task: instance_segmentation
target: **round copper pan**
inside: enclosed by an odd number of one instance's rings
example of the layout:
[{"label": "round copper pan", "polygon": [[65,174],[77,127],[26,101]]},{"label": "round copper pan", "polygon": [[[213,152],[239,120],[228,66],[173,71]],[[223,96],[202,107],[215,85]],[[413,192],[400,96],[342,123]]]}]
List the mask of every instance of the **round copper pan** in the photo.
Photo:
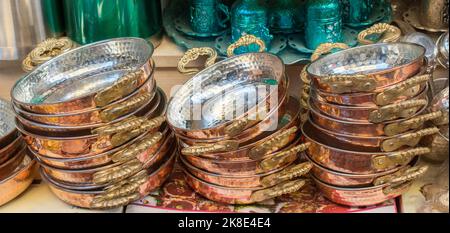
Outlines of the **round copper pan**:
[{"label": "round copper pan", "polygon": [[[398,174],[403,172],[403,170],[407,170],[406,165],[398,167],[382,172],[370,174],[359,174],[361,175],[354,174],[350,174],[333,171],[322,166],[316,163],[306,154],[305,155],[309,161],[313,163],[313,167],[311,172],[316,178],[325,183],[330,185],[342,187],[366,187],[373,186],[376,179],[382,177],[396,173]],[[411,162],[410,164],[414,164],[418,161],[416,156],[416,161]]]},{"label": "round copper pan", "polygon": [[[119,152],[124,151],[132,145],[136,144],[140,141],[142,141],[141,138],[136,138],[117,148],[115,148],[110,151],[96,155],[87,157],[73,158],[54,158],[43,156],[38,154],[31,150],[34,156],[38,157],[41,162],[51,167],[62,169],[85,169],[103,166],[110,164],[112,161],[112,156]],[[163,131],[163,135],[167,135],[168,127]],[[173,134],[167,137],[173,138]],[[160,140],[158,143],[164,142],[164,140]],[[165,139],[166,142],[169,139]]]},{"label": "round copper pan", "polygon": [[[163,130],[166,125],[164,123],[161,127],[151,126],[150,129],[131,129],[125,133],[109,135],[86,134],[66,136],[54,135],[58,133],[53,132],[45,134],[42,132],[30,132],[24,129],[22,125],[17,121],[17,129],[23,134],[25,142],[27,143],[30,149],[43,156],[54,158],[74,158],[94,156],[111,150],[122,145],[136,137],[141,139],[144,135],[144,132],[150,130],[150,132],[154,132],[158,130]],[[152,112],[151,117],[164,115],[166,110],[165,98],[164,97],[157,110],[153,113]],[[149,118],[150,116],[145,116]]]},{"label": "round copper pan", "polygon": [[25,156],[23,160],[21,166],[20,164],[16,171],[8,177],[0,181],[0,206],[4,205],[18,196],[27,189],[32,182],[34,178],[35,170],[37,167],[35,161],[28,156]]},{"label": "round copper pan", "polygon": [[[123,162],[113,163],[108,165],[94,168],[84,169],[61,169],[49,166],[44,163],[37,157],[36,159],[42,166],[45,172],[53,179],[62,182],[74,185],[89,186],[99,184],[97,181],[97,175],[101,172],[108,172],[119,168],[123,168],[128,167],[128,164],[123,164]],[[155,144],[136,156],[135,159],[136,159],[140,169],[149,167],[159,162],[167,153],[170,149],[173,144],[173,140],[167,140],[167,142],[162,144]],[[174,139],[171,136],[170,139]],[[129,161],[124,162],[125,163]]]},{"label": "round copper pan", "polygon": [[309,121],[302,125],[303,141],[311,143],[306,151],[310,158],[315,162],[326,168],[339,172],[353,174],[370,174],[382,172],[393,169],[398,166],[402,166],[409,163],[415,156],[422,155],[430,152],[429,148],[421,147],[391,152],[382,152],[378,149],[358,146],[343,142],[339,142],[335,139],[314,128],[309,122]]},{"label": "round copper pan", "polygon": [[0,165],[2,164],[14,155],[23,143],[23,139],[22,136],[19,136],[11,143],[1,149],[0,150]]},{"label": "round copper pan", "polygon": [[11,103],[8,101],[0,98],[0,150],[8,145],[17,138],[17,131],[15,127],[14,117],[15,117],[14,111],[12,110]]},{"label": "round copper pan", "polygon": [[311,63],[307,69],[308,75],[311,79],[314,87],[324,92],[335,93],[372,92],[400,82],[419,73],[424,61],[425,48],[419,45],[407,43],[379,43],[371,45],[361,46],[340,51],[323,57]]},{"label": "round copper pan", "polygon": [[299,180],[288,181],[269,188],[237,188],[225,187],[216,185],[200,180],[184,169],[184,173],[186,174],[186,180],[189,186],[196,192],[209,199],[213,201],[229,204],[250,204],[263,201],[269,199],[289,193],[298,191],[300,189],[306,184],[305,180],[297,179]]},{"label": "round copper pan", "polygon": [[[278,128],[274,131],[265,132],[250,141],[244,145],[240,146],[236,149],[231,146],[226,150],[211,150],[207,151],[194,149],[198,145],[190,147],[182,141],[180,141],[181,146],[184,147],[181,154],[188,154],[216,160],[233,161],[245,161],[259,159],[261,158],[270,151],[273,152],[282,148],[294,141],[297,137],[298,126],[300,123],[300,106],[292,104],[299,101],[294,101],[289,104],[285,115],[280,119],[277,125]],[[231,144],[229,145],[239,144],[232,140],[228,140],[204,146],[209,147],[212,145],[225,144],[223,145]],[[269,144],[273,145],[271,150],[267,151],[263,148],[267,148]],[[202,147],[200,143],[200,147]]]},{"label": "round copper pan", "polygon": [[401,149],[416,147],[419,143],[422,138],[436,134],[440,131],[438,128],[433,126],[422,129],[411,131],[394,136],[377,136],[373,137],[361,136],[357,136],[347,135],[340,133],[333,132],[322,128],[311,121],[307,122],[319,131],[331,137],[335,140],[337,140],[337,143],[342,142],[358,146],[366,147],[370,147],[370,149],[377,149],[381,151],[388,152],[395,151]]},{"label": "round copper pan", "polygon": [[441,112],[426,113],[424,106],[417,114],[408,119],[403,119],[374,124],[375,123],[357,122],[338,120],[323,114],[314,107],[310,106],[309,116],[311,121],[322,128],[334,132],[339,132],[343,134],[366,137],[389,136],[394,136],[411,130],[423,128],[425,122],[438,118],[442,116]]},{"label": "round copper pan", "polygon": [[[321,181],[317,177],[311,176],[315,182],[317,187],[324,195],[328,199],[338,204],[349,206],[372,206],[383,202],[401,195],[407,191],[411,187],[412,183],[411,179],[405,179],[396,183],[387,182],[376,185],[369,187],[356,188],[340,187],[327,184]],[[421,167],[422,171],[423,172],[423,167]],[[418,176],[414,176],[415,179]]]},{"label": "round copper pan", "polygon": [[161,164],[159,168],[153,171],[144,171],[140,173],[141,177],[131,177],[124,185],[110,186],[113,188],[110,191],[101,189],[93,190],[73,190],[70,186],[62,184],[48,176],[45,171],[41,169],[42,178],[47,181],[52,192],[61,200],[71,205],[83,208],[94,209],[108,209],[115,208],[127,205],[146,196],[151,192],[157,189],[167,180],[173,169],[175,163],[176,153],[174,153],[170,156],[167,156],[167,160]]},{"label": "round copper pan", "polygon": [[[102,106],[123,101],[123,97],[127,96],[141,86],[151,75],[154,71],[154,65],[151,59],[153,52],[153,46],[145,40],[138,38],[115,38],[86,45],[67,52],[46,62],[17,82],[11,90],[11,96],[13,101],[18,107],[30,112],[49,114],[56,114],[92,110]],[[73,88],[73,84],[80,88],[76,93],[62,93],[57,91]],[[132,77],[126,77],[122,80],[118,74],[125,74],[132,71],[136,74]],[[107,87],[113,87],[110,93],[96,90]],[[114,71],[116,75],[111,75]],[[41,101],[42,97],[46,100]]]},{"label": "round copper pan", "polygon": [[15,170],[21,163],[26,154],[27,148],[26,150],[26,146],[22,144],[20,148],[17,152],[16,154],[15,154],[2,164],[0,164],[0,180],[1,180],[7,177],[12,174]]},{"label": "round copper pan", "polygon": [[257,137],[265,132],[270,131],[276,129],[280,119],[286,114],[287,109],[296,109],[299,104],[298,100],[293,97],[285,96],[284,99],[278,107],[274,108],[272,112],[268,113],[267,117],[262,121],[251,127],[246,129],[242,132],[237,135],[232,137],[228,137],[207,139],[194,139],[186,137],[182,135],[176,135],[181,141],[190,146],[197,144],[217,143],[218,142],[231,139],[237,141],[240,145],[244,145],[253,139]]},{"label": "round copper pan", "polygon": [[[278,106],[287,92],[288,83],[283,62],[277,57],[268,53],[248,53],[229,58],[216,63],[199,72],[179,89],[172,98],[169,104],[167,117],[169,124],[176,134],[190,138],[203,139],[220,138],[229,135],[235,135],[256,124],[256,120],[250,120],[237,129],[233,125],[242,122],[268,108]],[[255,94],[256,101],[251,100],[244,103],[243,106],[232,104],[237,101],[236,96]],[[252,93],[260,90],[264,88],[266,94]]]},{"label": "round copper pan", "polygon": [[[17,107],[13,106],[21,123],[29,127],[40,130],[55,131],[60,131],[64,132],[95,128],[106,124],[117,122],[132,115],[138,115],[149,111],[149,108],[156,107],[159,102],[156,85],[156,81],[154,79],[149,79],[137,92],[139,93],[135,94],[127,100],[117,104],[102,108],[74,113],[52,114],[41,114],[28,112]],[[119,113],[111,113],[115,110]],[[118,108],[122,110],[117,111]]]},{"label": "round copper pan", "polygon": [[321,112],[329,116],[338,120],[369,123],[380,123],[400,119],[407,119],[413,116],[424,107],[428,105],[428,98],[426,92],[422,92],[421,94],[409,100],[380,107],[376,106],[353,106],[339,105],[320,101],[310,97],[310,106],[316,108]]},{"label": "round copper pan", "polygon": [[285,167],[281,167],[277,169],[263,174],[242,176],[234,174],[232,175],[222,175],[208,172],[198,168],[192,165],[181,156],[179,158],[184,166],[184,168],[194,176],[202,180],[212,184],[225,187],[240,188],[257,188],[270,187],[282,182],[304,175],[308,173],[312,167],[312,163],[307,163]]},{"label": "round copper pan", "polygon": [[427,94],[428,87],[426,83],[431,77],[428,75],[420,75],[406,80],[377,92],[371,92],[365,93],[365,92],[341,94],[327,93],[313,88],[310,93],[311,97],[320,101],[321,102],[326,102],[343,105],[356,106],[383,106],[396,103],[410,99],[423,93]]}]

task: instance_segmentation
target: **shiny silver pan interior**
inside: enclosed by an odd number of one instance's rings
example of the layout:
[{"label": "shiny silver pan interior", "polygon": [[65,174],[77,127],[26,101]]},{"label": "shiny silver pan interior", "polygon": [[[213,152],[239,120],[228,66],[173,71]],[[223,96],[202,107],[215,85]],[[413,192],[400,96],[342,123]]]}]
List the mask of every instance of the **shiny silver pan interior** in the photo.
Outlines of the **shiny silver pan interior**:
[{"label": "shiny silver pan interior", "polygon": [[248,53],[223,60],[205,69],[197,74],[182,86],[173,96],[169,103],[167,119],[170,126],[179,134],[194,138],[215,138],[224,136],[224,132],[219,128],[230,122],[246,115],[257,107],[268,107],[265,105],[273,105],[270,107],[275,107],[282,95],[277,95],[286,93],[287,83],[283,62],[276,56],[266,53]]},{"label": "shiny silver pan interior", "polygon": [[14,119],[15,115],[12,109],[11,104],[9,101],[4,100],[0,98],[0,149],[4,147],[10,143],[17,137],[17,133],[15,125],[15,121]]},{"label": "shiny silver pan interior", "polygon": [[47,113],[54,113],[71,112],[90,109],[94,107],[92,100],[85,103],[86,99],[93,96],[99,91],[111,85],[126,73],[144,68],[147,74],[151,72],[150,59],[153,53],[154,48],[150,43],[143,39],[137,38],[117,38],[98,42],[74,49],[52,59],[43,64],[17,82],[12,89],[11,94],[13,101],[20,107],[32,112]]}]

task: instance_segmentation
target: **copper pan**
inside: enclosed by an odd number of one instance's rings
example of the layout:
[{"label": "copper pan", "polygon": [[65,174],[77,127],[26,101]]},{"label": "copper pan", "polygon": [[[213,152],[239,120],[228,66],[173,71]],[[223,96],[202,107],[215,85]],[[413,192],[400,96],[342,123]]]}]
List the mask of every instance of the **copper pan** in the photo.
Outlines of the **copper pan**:
[{"label": "copper pan", "polygon": [[377,44],[361,46],[340,51],[320,58],[311,63],[307,68],[307,73],[311,80],[313,87],[325,92],[334,93],[373,92],[398,83],[418,74],[424,62],[425,48],[419,45],[408,43],[377,43]]},{"label": "copper pan", "polygon": [[[165,118],[161,116],[149,119],[149,117],[140,117],[130,118],[120,122],[103,127],[98,128],[87,134],[72,135],[68,136],[55,135],[55,132],[48,133],[40,132],[31,132],[23,128],[23,126],[17,121],[17,128],[23,135],[25,141],[34,152],[46,157],[57,158],[74,158],[94,156],[111,150],[124,144],[134,138],[142,138],[146,132],[154,132],[158,130],[163,130],[166,126],[164,122]],[[157,110],[150,115],[155,116],[164,115],[166,110],[165,98],[163,98]]]},{"label": "copper pan", "polygon": [[286,167],[281,167],[275,170],[262,174],[241,176],[237,174],[229,175],[224,175],[213,173],[208,172],[204,170],[198,168],[192,165],[181,155],[179,158],[184,168],[194,176],[200,179],[209,183],[225,187],[240,188],[255,188],[270,187],[285,181],[293,179],[304,175],[308,173],[312,167],[311,163],[296,164]]},{"label": "copper pan", "polygon": [[420,110],[412,117],[408,119],[402,119],[380,123],[357,122],[338,120],[323,114],[313,106],[310,106],[309,120],[324,129],[335,132],[339,132],[343,134],[366,137],[389,136],[394,136],[412,130],[421,129],[424,125],[425,122],[439,118],[442,116],[442,112],[438,111],[439,112],[426,113],[426,107],[424,107]]},{"label": "copper pan", "polygon": [[12,142],[17,138],[17,131],[15,127],[14,117],[15,115],[13,109],[12,111],[11,103],[8,101],[0,98],[0,149],[4,148]]},{"label": "copper pan", "polygon": [[0,180],[1,180],[7,177],[12,174],[15,170],[21,163],[26,154],[27,148],[26,150],[26,146],[22,144],[19,150],[6,161],[4,163],[0,164]]},{"label": "copper pan", "polygon": [[318,188],[324,195],[328,199],[338,204],[349,206],[372,206],[381,203],[399,196],[406,192],[411,186],[413,181],[419,177],[425,172],[427,167],[416,167],[415,170],[410,170],[408,174],[396,177],[384,176],[386,177],[381,177],[374,181],[374,186],[357,188],[340,187],[327,184],[321,181],[317,178],[313,176],[312,177]]},{"label": "copper pan", "polygon": [[268,113],[270,108],[277,107],[287,92],[288,83],[283,62],[277,57],[268,53],[246,53],[228,58],[206,68],[198,73],[181,87],[173,96],[169,104],[167,118],[170,126],[176,134],[191,138],[202,139],[219,138],[227,136],[232,137],[253,126],[264,118],[259,116],[261,112]]},{"label": "copper pan", "polygon": [[328,169],[343,173],[356,174],[370,174],[382,172],[393,169],[399,166],[403,166],[411,162],[412,159],[416,156],[426,154],[430,152],[430,149],[426,147],[420,147],[392,152],[383,152],[377,149],[359,146],[343,142],[339,142],[335,139],[323,133],[313,126],[307,121],[302,127],[303,138],[304,142],[309,142],[310,144],[306,152],[313,161]]},{"label": "copper pan", "polygon": [[107,209],[116,208],[130,204],[130,203],[146,196],[151,192],[157,189],[167,180],[173,169],[175,163],[176,153],[174,152],[171,156],[167,156],[165,161],[161,165],[160,167],[152,171],[144,170],[123,181],[104,188],[100,188],[96,190],[74,190],[70,185],[62,184],[48,176],[45,171],[41,169],[42,178],[47,181],[52,192],[61,200],[71,205],[83,208],[94,209]]},{"label": "copper pan", "polygon": [[0,151],[0,165],[2,164],[14,155],[23,143],[23,139],[22,136],[19,136],[12,142],[5,147],[1,148]]},{"label": "copper pan", "polygon": [[[139,38],[116,38],[94,43],[71,50],[46,62],[28,74],[14,85],[11,91],[11,97],[16,106],[30,112],[49,114],[71,113],[90,110],[116,103],[133,92],[145,83],[148,78],[153,78],[151,74],[154,70],[154,65],[151,60],[153,49],[151,43]],[[73,92],[75,86],[77,87],[77,91]]]},{"label": "copper pan", "polygon": [[385,152],[390,152],[402,149],[416,147],[419,143],[421,139],[425,137],[434,135],[439,133],[439,129],[433,126],[422,129],[415,131],[411,131],[397,135],[393,136],[377,136],[373,137],[369,136],[359,136],[347,135],[327,130],[322,128],[311,121],[307,122],[319,131],[326,135],[331,137],[338,142],[344,142],[352,145],[364,147],[369,147],[368,150],[379,150]]},{"label": "copper pan", "polygon": [[[54,180],[74,185],[85,186],[89,186],[103,184],[107,184],[114,181],[118,182],[127,178],[141,170],[150,167],[155,164],[156,164],[166,155],[173,143],[173,140],[167,140],[167,143],[151,143],[151,145],[144,150],[140,150],[138,154],[133,154],[133,157],[124,162],[120,161],[104,166],[85,169],[63,169],[52,167],[43,163],[37,156],[36,160],[42,165],[43,170]],[[153,136],[158,133],[151,134],[144,138],[139,144],[148,142],[153,140]],[[122,151],[112,156],[118,155],[118,159],[126,151]],[[111,176],[117,176],[115,180],[111,180]]]},{"label": "copper pan", "polygon": [[195,139],[186,137],[182,135],[176,135],[180,140],[187,145],[192,146],[198,144],[207,144],[220,142],[226,140],[233,140],[237,141],[241,145],[245,145],[252,140],[265,132],[272,131],[278,128],[279,120],[282,119],[286,112],[293,109],[298,109],[298,100],[292,97],[286,95],[279,106],[274,108],[271,112],[267,114],[266,118],[262,121],[251,127],[246,129],[242,132],[235,136],[231,137],[227,136],[222,138],[200,139]]},{"label": "copper pan", "polygon": [[268,188],[263,188],[259,187],[255,188],[237,188],[225,187],[212,184],[201,180],[197,178],[187,171],[188,170],[183,169],[186,176],[186,180],[189,186],[196,192],[200,194],[210,200],[222,203],[231,204],[251,204],[264,201],[272,198],[297,191],[305,185],[306,181],[301,179],[291,181],[287,181],[272,187]]},{"label": "copper pan", "polygon": [[297,137],[298,126],[300,123],[300,105],[289,105],[286,114],[280,119],[276,130],[265,132],[243,145],[239,145],[238,141],[231,140],[227,140],[211,144],[198,144],[190,147],[182,141],[179,142],[183,148],[181,152],[183,154],[197,156],[216,160],[241,161],[260,159],[265,155],[279,150],[294,141]]},{"label": "copper pan", "polygon": [[[376,173],[368,174],[350,174],[338,172],[328,169],[318,164],[311,160],[306,153],[305,157],[314,164],[311,172],[314,176],[314,177],[327,184],[340,187],[368,187],[373,186],[375,182],[378,178],[390,175],[400,176],[409,173],[409,171],[416,170],[416,167],[412,167],[405,165],[401,167],[397,167],[386,171]],[[417,156],[415,160],[409,164],[415,164],[417,161]]]},{"label": "copper pan", "polygon": [[49,114],[45,114],[33,113],[23,110],[16,106],[13,106],[19,120],[26,126],[37,129],[51,131],[61,131],[63,132],[90,129],[104,125],[104,124],[117,122],[132,115],[137,115],[148,112],[148,109],[155,108],[159,102],[159,97],[157,93],[157,88],[154,79],[150,79],[136,92],[139,92],[126,100],[116,104],[102,108],[80,112],[73,113]]},{"label": "copper pan", "polygon": [[383,106],[396,103],[410,99],[418,95],[426,94],[428,89],[427,82],[430,79],[431,75],[418,75],[394,85],[386,88],[377,92],[370,92],[348,93],[339,94],[327,93],[313,88],[310,93],[311,97],[320,101],[343,105],[360,106]]},{"label": "copper pan", "polygon": [[22,162],[16,170],[6,178],[0,181],[0,206],[4,205],[18,196],[28,188],[32,182],[34,178],[35,170],[37,167],[35,161],[28,156],[25,156]]}]

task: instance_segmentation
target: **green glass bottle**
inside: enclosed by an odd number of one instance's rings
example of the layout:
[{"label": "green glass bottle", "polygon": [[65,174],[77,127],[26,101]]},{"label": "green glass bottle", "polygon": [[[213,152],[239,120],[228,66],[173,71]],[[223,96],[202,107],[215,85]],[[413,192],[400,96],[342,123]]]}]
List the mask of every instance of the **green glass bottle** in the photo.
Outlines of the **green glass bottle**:
[{"label": "green glass bottle", "polygon": [[146,39],[157,39],[160,35],[162,27],[161,12],[161,2],[157,0],[64,0],[64,12],[67,34],[71,39],[80,44],[87,44],[101,40],[119,37],[138,37]]}]

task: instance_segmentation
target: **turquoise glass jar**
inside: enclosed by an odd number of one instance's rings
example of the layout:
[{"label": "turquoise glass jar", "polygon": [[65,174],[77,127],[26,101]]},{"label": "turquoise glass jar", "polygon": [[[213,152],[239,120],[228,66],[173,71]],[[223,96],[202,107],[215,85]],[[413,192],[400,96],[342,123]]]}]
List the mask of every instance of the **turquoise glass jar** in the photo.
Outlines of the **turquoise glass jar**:
[{"label": "turquoise glass jar", "polygon": [[374,0],[342,0],[343,16],[343,21],[346,23],[357,24],[363,22],[367,20],[371,14],[374,6]]},{"label": "turquoise glass jar", "polygon": [[227,23],[229,20],[229,13],[228,6],[224,5],[218,0],[190,0],[190,24],[193,31],[199,33],[214,33],[222,30],[227,27]]},{"label": "turquoise glass jar", "polygon": [[270,31],[277,33],[292,33],[300,31],[303,27],[304,23],[304,1],[300,0],[269,0],[270,22]]}]

